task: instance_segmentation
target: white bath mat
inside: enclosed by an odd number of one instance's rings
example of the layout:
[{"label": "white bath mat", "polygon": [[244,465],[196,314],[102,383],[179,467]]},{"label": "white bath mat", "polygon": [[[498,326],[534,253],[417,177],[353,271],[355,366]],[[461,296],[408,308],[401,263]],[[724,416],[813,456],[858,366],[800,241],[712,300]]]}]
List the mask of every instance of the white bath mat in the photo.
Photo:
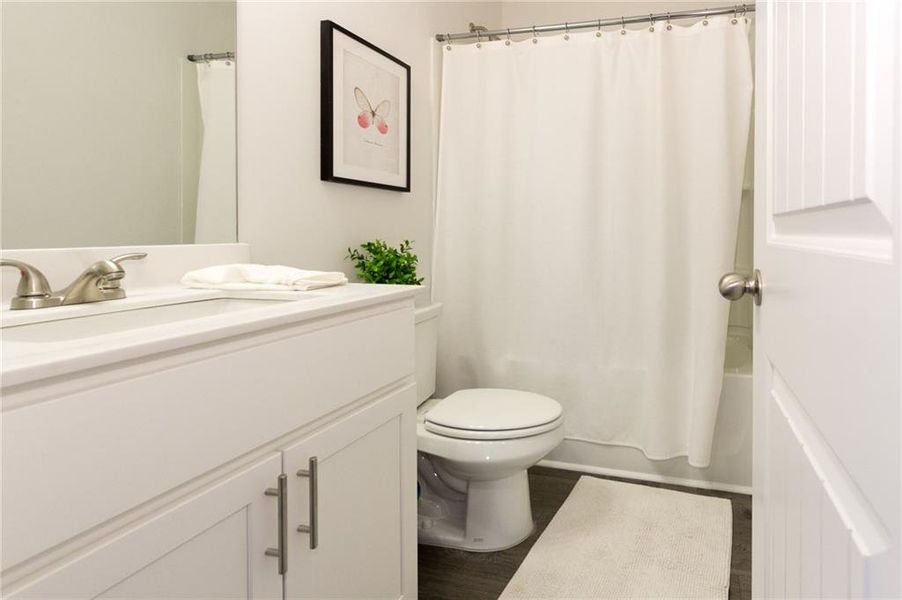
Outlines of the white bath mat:
[{"label": "white bath mat", "polygon": [[535,544],[503,592],[500,598],[561,599],[614,598],[640,598],[647,599],[686,598],[726,599],[728,595],[732,534],[732,514],[729,500],[583,476]]}]

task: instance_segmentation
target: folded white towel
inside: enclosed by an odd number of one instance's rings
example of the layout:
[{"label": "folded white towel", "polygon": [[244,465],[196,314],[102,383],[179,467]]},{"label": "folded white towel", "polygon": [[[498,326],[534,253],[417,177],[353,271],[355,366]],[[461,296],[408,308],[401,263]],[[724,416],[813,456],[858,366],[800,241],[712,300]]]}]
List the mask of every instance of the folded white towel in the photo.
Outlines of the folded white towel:
[{"label": "folded white towel", "polygon": [[342,273],[307,270],[277,265],[241,264],[230,264],[208,267],[186,273],[181,280],[181,284],[194,288],[237,290],[303,291],[347,284],[349,279]]}]

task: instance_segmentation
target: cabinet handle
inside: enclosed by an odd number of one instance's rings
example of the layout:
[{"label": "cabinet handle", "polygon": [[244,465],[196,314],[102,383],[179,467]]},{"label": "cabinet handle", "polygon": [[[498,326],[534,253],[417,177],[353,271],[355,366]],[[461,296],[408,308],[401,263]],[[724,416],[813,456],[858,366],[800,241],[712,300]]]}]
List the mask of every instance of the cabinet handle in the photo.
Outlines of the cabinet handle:
[{"label": "cabinet handle", "polygon": [[286,528],[287,500],[287,476],[284,474],[280,474],[277,483],[278,488],[267,488],[264,492],[266,496],[273,496],[278,498],[278,548],[267,548],[264,555],[268,556],[276,557],[279,559],[278,566],[278,571],[279,575],[284,575],[287,570],[287,532]]},{"label": "cabinet handle", "polygon": [[296,530],[301,533],[305,533],[309,534],[309,545],[310,549],[316,549],[318,545],[318,460],[315,456],[308,459],[308,469],[297,470],[297,477],[307,477],[309,485],[309,525],[299,525]]}]

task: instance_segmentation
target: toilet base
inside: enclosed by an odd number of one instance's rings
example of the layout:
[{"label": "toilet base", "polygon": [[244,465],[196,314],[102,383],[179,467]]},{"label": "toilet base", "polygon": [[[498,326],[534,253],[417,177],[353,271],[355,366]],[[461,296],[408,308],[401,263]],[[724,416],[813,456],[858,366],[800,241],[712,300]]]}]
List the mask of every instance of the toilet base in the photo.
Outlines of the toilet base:
[{"label": "toilet base", "polygon": [[534,528],[531,510],[527,472],[523,470],[501,479],[482,481],[469,481],[465,497],[424,486],[421,493],[418,521],[418,543],[478,552],[489,552],[503,550],[519,544],[531,534]]}]

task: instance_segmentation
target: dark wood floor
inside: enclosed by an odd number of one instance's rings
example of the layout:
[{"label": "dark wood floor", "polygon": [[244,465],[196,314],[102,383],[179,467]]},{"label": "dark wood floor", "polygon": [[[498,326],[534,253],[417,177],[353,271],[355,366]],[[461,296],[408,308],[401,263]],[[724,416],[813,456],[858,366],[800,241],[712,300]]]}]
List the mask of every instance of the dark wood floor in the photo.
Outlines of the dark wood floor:
[{"label": "dark wood floor", "polygon": [[[458,550],[419,545],[419,596],[421,600],[493,600],[498,597],[533,545],[567,497],[582,473],[534,466],[529,472],[531,500],[536,529],[529,538],[517,546],[508,550],[494,553],[472,553]],[[613,478],[607,478],[703,495],[725,498],[731,500],[733,512],[733,541],[729,600],[751,599],[751,497],[746,495]]]}]

